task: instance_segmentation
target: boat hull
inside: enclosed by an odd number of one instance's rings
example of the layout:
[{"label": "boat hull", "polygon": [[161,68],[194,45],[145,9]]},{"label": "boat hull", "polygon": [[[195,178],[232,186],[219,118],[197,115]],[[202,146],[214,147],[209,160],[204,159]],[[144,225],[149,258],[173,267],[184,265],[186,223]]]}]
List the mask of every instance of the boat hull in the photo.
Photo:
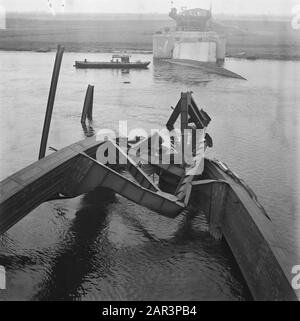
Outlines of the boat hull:
[{"label": "boat hull", "polygon": [[[292,267],[297,261],[295,257],[286,254],[293,250],[282,243],[275,226],[247,189],[213,161],[206,159],[204,171],[201,179],[193,185],[193,193],[197,195],[198,203],[198,210],[205,211],[212,234],[223,236],[230,248],[237,262],[249,288],[255,300],[297,300],[300,296],[300,291],[294,291],[291,285],[292,273]],[[142,187],[149,182],[133,165],[129,172],[133,170],[139,184],[129,181],[124,177],[113,170],[95,160],[97,148],[102,144],[93,137],[76,143],[46,157],[2,181],[0,185],[1,192],[0,207],[0,234],[5,232],[40,204],[48,200],[58,198],[59,194],[69,197],[74,197],[93,190],[98,186],[107,187],[135,202],[168,217],[176,217],[183,209],[182,204],[166,198],[164,194],[155,192],[147,186]]]},{"label": "boat hull", "polygon": [[215,183],[204,185],[194,186],[193,188],[199,200],[199,209],[205,212],[210,228],[214,233],[219,232],[224,238],[228,244],[236,260],[254,299],[260,301],[291,301],[298,300],[300,296],[300,292],[293,289],[291,285],[292,277],[291,271],[293,266],[297,260],[296,256],[289,253],[294,249],[284,244],[278,234],[275,224],[267,217],[265,212],[255,198],[244,185],[219,167],[216,162],[206,159],[204,175],[205,179],[215,181]]},{"label": "boat hull", "polygon": [[96,152],[99,146],[104,143],[97,140],[96,136],[89,138],[66,147],[34,163],[0,182],[0,235],[4,233],[32,210],[41,204],[51,199],[59,199],[63,194],[63,197],[72,198],[92,191],[99,186],[109,188],[121,195],[164,216],[171,218],[175,218],[185,207],[183,203],[178,202],[176,198],[161,191],[150,184],[150,181],[136,165],[135,163],[128,159],[128,172],[135,176],[135,181],[131,181],[109,167],[96,161]]},{"label": "boat hull", "polygon": [[92,62],[76,61],[74,67],[80,69],[147,69],[150,63],[151,62],[131,63],[120,63],[100,62]]}]

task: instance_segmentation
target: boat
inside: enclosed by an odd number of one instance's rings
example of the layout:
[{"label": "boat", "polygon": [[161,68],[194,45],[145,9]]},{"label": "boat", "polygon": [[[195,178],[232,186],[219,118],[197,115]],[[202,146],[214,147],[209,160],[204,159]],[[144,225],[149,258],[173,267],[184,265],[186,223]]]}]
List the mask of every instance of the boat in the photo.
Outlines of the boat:
[{"label": "boat", "polygon": [[145,69],[149,67],[150,61],[143,62],[141,61],[130,62],[130,57],[132,56],[125,54],[113,54],[110,62],[101,62],[89,61],[86,59],[83,61],[75,61],[75,68],[84,69],[89,69],[87,68],[96,69]]},{"label": "boat", "polygon": [[[300,290],[292,287],[293,276],[291,272],[296,261],[290,253],[298,248],[283,244],[274,223],[261,204],[251,188],[224,163],[215,159],[210,159],[205,156],[206,149],[213,147],[213,142],[206,130],[212,119],[203,109],[199,109],[191,92],[183,92],[165,126],[170,136],[157,132],[147,137],[136,137],[130,140],[124,136],[112,139],[93,136],[58,150],[45,157],[43,134],[39,160],[8,177],[0,182],[0,235],[2,235],[34,209],[44,202],[72,198],[104,188],[116,193],[169,219],[194,217],[198,213],[205,215],[209,226],[209,233],[216,241],[227,243],[240,269],[254,300],[277,300],[296,301],[300,299]],[[47,136],[51,117],[45,117],[45,127]],[[58,57],[54,69],[58,75],[60,61]],[[52,98],[55,81],[49,89]],[[92,102],[88,95],[94,90],[87,90],[87,101]],[[179,123],[181,128],[176,131],[174,127]],[[193,195],[197,200],[197,204],[191,201]],[[63,53],[59,47],[57,57]]]},{"label": "boat", "polygon": [[[12,175],[1,182],[0,219],[0,236],[32,210],[44,202],[57,199],[72,198],[90,192],[100,187],[108,188],[134,202],[170,219],[180,216],[188,216],[195,210],[190,205],[191,195],[196,193],[199,200],[197,208],[205,213],[209,226],[211,235],[217,240],[223,240],[227,242],[240,268],[254,299],[259,300],[297,300],[298,293],[291,287],[291,269],[293,262],[285,255],[274,225],[272,221],[247,184],[229,169],[224,163],[204,156],[205,149],[213,145],[210,136],[206,133],[206,129],[211,120],[206,112],[198,108],[190,92],[182,94],[166,125],[170,132],[179,117],[182,131],[189,128],[201,130],[201,139],[192,143],[192,156],[189,162],[186,158],[185,154],[181,154],[184,164],[176,164],[173,159],[182,152],[173,144],[167,148],[163,145],[165,140],[160,134],[156,133],[149,137],[139,138],[126,142],[126,149],[122,148],[121,138],[114,140],[105,139],[101,141],[94,136],[73,144],[55,152]],[[116,163],[104,162],[99,155],[99,150],[106,154],[111,152],[118,155]],[[124,167],[120,162],[121,158],[125,159],[125,169],[131,175],[131,179],[117,170],[118,166]],[[167,155],[172,155],[170,163],[165,163],[161,160]],[[159,179],[157,183],[150,178],[155,176]]]}]

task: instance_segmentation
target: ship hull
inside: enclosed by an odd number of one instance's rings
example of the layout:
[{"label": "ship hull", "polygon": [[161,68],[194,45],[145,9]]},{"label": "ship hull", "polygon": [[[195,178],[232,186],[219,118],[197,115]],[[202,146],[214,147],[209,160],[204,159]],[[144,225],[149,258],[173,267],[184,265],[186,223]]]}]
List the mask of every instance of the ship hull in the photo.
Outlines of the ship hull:
[{"label": "ship hull", "polygon": [[92,62],[76,61],[74,67],[80,69],[147,69],[150,63],[151,62],[131,63],[121,63],[101,62]]}]

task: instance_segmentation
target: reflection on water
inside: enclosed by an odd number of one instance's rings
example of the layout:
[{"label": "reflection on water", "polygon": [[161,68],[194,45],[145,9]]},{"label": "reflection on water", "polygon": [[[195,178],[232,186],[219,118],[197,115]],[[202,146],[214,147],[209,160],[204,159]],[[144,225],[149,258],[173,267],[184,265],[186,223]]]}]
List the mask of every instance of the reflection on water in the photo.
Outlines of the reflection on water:
[{"label": "reflection on water", "polygon": [[[206,220],[201,212],[192,212],[171,221],[103,189],[94,192],[72,200],[53,201],[43,204],[0,238],[0,264],[6,266],[8,290],[0,293],[0,300],[14,299],[19,300],[102,300],[149,299],[206,300],[213,299],[236,300],[249,299],[250,295],[233,258],[226,244],[213,241],[209,234]],[[63,60],[49,140],[49,146],[60,148],[92,134],[103,128],[118,128],[117,120],[128,120],[129,129],[139,126],[147,130],[163,127],[180,96],[181,91],[191,90],[199,107],[204,107],[213,119],[208,130],[215,143],[209,154],[224,161],[253,188],[282,235],[282,241],[295,242],[297,211],[297,139],[296,130],[298,121],[296,112],[300,96],[295,87],[300,71],[298,62],[269,62],[228,60],[225,67],[244,76],[249,80],[244,81],[205,74],[198,70],[155,61],[148,70],[76,70],[73,66],[75,59],[108,60],[109,54],[79,54],[66,53]],[[1,179],[37,159],[40,136],[54,57],[54,53],[0,52],[0,65],[2,76],[0,82],[1,113],[6,115],[0,119],[1,132],[0,139]],[[95,86],[93,123],[81,127],[80,119],[87,83]],[[136,59],[149,60],[148,56],[136,54]],[[278,73],[285,76],[284,82],[279,80]]]},{"label": "reflection on water", "polygon": [[95,191],[83,197],[81,201],[81,207],[75,215],[75,218],[60,243],[58,248],[56,248],[51,259],[52,263],[51,270],[47,277],[41,283],[39,292],[34,295],[34,299],[41,300],[70,300],[80,298],[84,293],[81,284],[86,276],[94,271],[93,259],[100,249],[97,246],[97,238],[102,236],[102,234],[105,229],[105,224],[107,213],[105,205],[109,202],[115,200],[111,192],[102,188]]},{"label": "reflection on water", "polygon": [[179,65],[171,64],[167,62],[155,59],[153,63],[153,77],[156,81],[160,81],[172,83],[184,84],[190,86],[195,86],[200,85],[205,86],[206,84],[214,79],[216,79],[220,76],[210,74],[203,71],[200,72],[199,69],[193,68],[189,68],[189,72],[186,72],[187,67]]},{"label": "reflection on water", "polygon": [[82,125],[82,129],[84,134],[87,138],[90,137],[94,136],[95,134],[95,132],[92,126],[92,122],[88,122],[88,124],[84,123],[80,124]]}]

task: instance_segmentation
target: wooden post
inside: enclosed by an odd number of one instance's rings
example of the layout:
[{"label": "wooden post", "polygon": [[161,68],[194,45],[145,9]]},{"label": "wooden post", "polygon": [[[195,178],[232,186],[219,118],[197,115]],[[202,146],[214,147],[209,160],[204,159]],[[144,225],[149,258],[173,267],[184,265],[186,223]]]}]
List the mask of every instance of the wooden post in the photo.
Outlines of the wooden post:
[{"label": "wooden post", "polygon": [[40,147],[39,154],[39,159],[45,157],[46,148],[47,144],[50,126],[55,97],[57,85],[58,80],[60,71],[61,64],[64,51],[64,47],[62,47],[58,44],[57,51],[52,76],[51,84],[48,99],[46,112],[45,116],[43,129]]},{"label": "wooden post", "polygon": [[188,127],[188,94],[190,93],[181,93],[181,142],[182,162],[182,167],[184,167],[185,159],[184,154],[185,152],[184,147],[186,146],[187,142],[187,138],[185,134],[185,129],[189,128]]},{"label": "wooden post", "polygon": [[87,119],[90,121],[92,121],[93,117],[92,118],[93,110],[93,106],[94,90],[94,86],[91,86],[91,92],[90,96],[91,94],[90,102],[87,114]]},{"label": "wooden post", "polygon": [[210,233],[216,240],[220,240],[222,237],[222,222],[223,216],[225,209],[227,197],[228,188],[227,184],[223,183],[213,183],[211,187],[211,201],[209,217],[209,227]]},{"label": "wooden post", "polygon": [[81,119],[81,123],[84,124],[85,124],[86,120],[87,117],[90,122],[92,119],[93,105],[94,87],[95,86],[88,85],[84,102]]}]

